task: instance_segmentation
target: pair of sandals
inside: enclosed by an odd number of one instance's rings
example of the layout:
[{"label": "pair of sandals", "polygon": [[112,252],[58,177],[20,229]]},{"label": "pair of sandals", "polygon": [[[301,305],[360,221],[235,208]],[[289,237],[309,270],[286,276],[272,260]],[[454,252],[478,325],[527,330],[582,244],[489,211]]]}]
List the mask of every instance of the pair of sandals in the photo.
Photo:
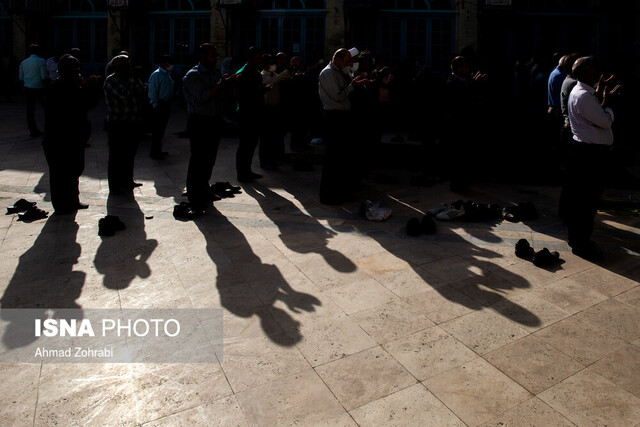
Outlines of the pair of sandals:
[{"label": "pair of sandals", "polygon": [[520,239],[516,244],[515,251],[516,255],[520,258],[532,261],[535,266],[545,268],[561,264],[562,261],[557,251],[550,252],[546,247],[536,253],[526,239]]},{"label": "pair of sandals", "polygon": [[436,226],[434,221],[430,215],[426,215],[420,220],[417,218],[412,218],[407,222],[406,227],[406,231],[408,235],[413,236],[418,236],[421,234],[434,234],[436,231]]},{"label": "pair of sandals", "polygon": [[176,220],[187,221],[196,219],[204,214],[204,210],[198,209],[193,209],[189,202],[182,202],[178,205],[174,205],[173,215]]},{"label": "pair of sandals", "polygon": [[217,182],[210,186],[210,192],[214,202],[223,198],[231,198],[235,197],[235,194],[241,194],[241,187],[237,186],[233,186],[228,182]]},{"label": "pair of sandals", "polygon": [[13,206],[7,207],[7,215],[18,213],[18,221],[29,222],[48,217],[48,212],[38,208],[37,209],[36,202],[31,202],[24,199],[20,199],[15,202]]}]

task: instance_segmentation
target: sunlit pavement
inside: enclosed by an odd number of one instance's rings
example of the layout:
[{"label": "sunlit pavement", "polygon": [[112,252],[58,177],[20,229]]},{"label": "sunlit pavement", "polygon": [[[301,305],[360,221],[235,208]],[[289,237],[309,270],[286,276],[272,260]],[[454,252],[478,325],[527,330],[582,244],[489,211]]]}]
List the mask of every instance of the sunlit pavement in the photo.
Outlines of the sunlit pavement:
[{"label": "sunlit pavement", "polygon": [[[176,104],[163,147],[170,155],[162,162],[148,158],[149,139],[142,141],[136,158],[135,179],[144,184],[129,196],[109,197],[106,176],[107,150],[102,106],[92,111],[93,133],[80,186],[81,200],[91,206],[73,216],[54,216],[29,223],[17,221],[17,215],[0,215],[2,307],[137,308],[159,309],[220,308],[224,313],[224,359],[216,363],[116,364],[0,364],[0,418],[2,425],[470,425],[604,425],[633,426],[640,423],[640,220],[635,216],[598,214],[595,237],[607,258],[597,265],[572,255],[565,241],[566,230],[556,215],[560,187],[477,182],[463,198],[505,206],[522,201],[533,201],[541,217],[523,222],[437,222],[437,234],[410,238],[404,230],[408,218],[421,218],[427,209],[461,198],[449,191],[447,182],[428,187],[409,186],[410,171],[394,169],[379,171],[395,178],[396,184],[380,184],[366,178],[360,201],[332,207],[319,204],[317,198],[320,170],[296,172],[288,162],[277,171],[262,171],[256,158],[253,169],[265,176],[254,184],[242,185],[242,194],[216,202],[203,218],[185,222],[173,219],[173,207],[183,199],[189,143],[175,135],[187,126],[180,104]],[[50,213],[47,166],[39,140],[28,137],[23,103],[0,104],[0,197],[3,209],[23,197]],[[564,264],[545,270],[515,256],[514,244],[523,237],[536,249],[559,251]],[[211,182],[235,181],[235,138],[224,138]],[[361,201],[382,200],[394,213],[386,222],[371,222],[359,214]],[[98,221],[108,213],[118,215],[128,228],[111,237],[98,237]]]}]

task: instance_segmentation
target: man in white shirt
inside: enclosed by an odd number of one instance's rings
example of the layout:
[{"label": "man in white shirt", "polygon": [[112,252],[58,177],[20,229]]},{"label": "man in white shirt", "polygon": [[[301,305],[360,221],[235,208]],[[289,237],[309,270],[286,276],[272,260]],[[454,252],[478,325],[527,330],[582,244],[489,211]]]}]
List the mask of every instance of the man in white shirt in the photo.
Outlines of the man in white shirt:
[{"label": "man in white shirt", "polygon": [[613,132],[611,128],[614,120],[614,115],[611,104],[615,96],[620,92],[621,85],[612,88],[607,84],[611,79],[604,81],[598,70],[594,59],[590,57],[581,57],[575,63],[572,70],[572,75],[578,82],[570,94],[568,102],[569,120],[573,135],[571,159],[568,177],[564,190],[567,196],[566,220],[568,227],[568,240],[574,254],[590,260],[602,259],[602,254],[591,238],[597,206],[603,192],[602,176],[606,172],[607,162],[613,142]]}]

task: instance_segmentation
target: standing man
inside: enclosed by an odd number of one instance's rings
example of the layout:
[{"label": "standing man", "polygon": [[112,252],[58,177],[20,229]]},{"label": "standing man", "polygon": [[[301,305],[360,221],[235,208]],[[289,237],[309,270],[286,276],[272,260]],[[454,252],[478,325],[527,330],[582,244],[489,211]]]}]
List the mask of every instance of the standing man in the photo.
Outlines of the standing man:
[{"label": "standing man", "polygon": [[89,94],[88,90],[82,87],[82,81],[80,63],[76,58],[70,55],[64,55],[59,60],[57,70],[59,77],[50,85],[46,88],[45,105],[45,129],[43,143],[44,152],[49,167],[51,195],[51,201],[56,214],[67,214],[75,212],[80,209],[85,209],[89,206],[79,202],[79,179],[84,169],[84,160],[85,142],[89,137],[91,129],[87,114],[88,108],[98,103]]},{"label": "standing man", "polygon": [[566,220],[568,227],[568,243],[575,255],[592,260],[602,259],[602,253],[591,239],[598,202],[603,194],[602,177],[606,171],[607,163],[613,143],[613,133],[611,127],[614,120],[614,114],[610,104],[620,89],[620,85],[610,88],[603,79],[599,73],[594,59],[590,57],[581,57],[573,64],[572,75],[578,82],[570,94],[568,102],[569,119],[573,136],[569,175],[565,186],[566,198]]},{"label": "standing man", "polygon": [[326,144],[326,150],[321,178],[319,197],[322,204],[336,205],[355,199],[356,173],[355,130],[360,124],[353,123],[352,107],[349,95],[358,87],[364,86],[373,82],[361,76],[350,78],[352,61],[350,52],[344,48],[340,48],[334,54],[331,62],[319,74],[319,95],[323,106],[327,139]]},{"label": "standing man", "polygon": [[216,158],[223,124],[222,116],[223,110],[223,98],[225,90],[225,82],[229,79],[229,75],[222,76],[216,65],[217,57],[217,50],[214,45],[206,43],[199,46],[200,62],[193,68],[189,70],[183,79],[183,90],[189,116],[187,126],[190,142],[190,155],[186,180],[187,194],[192,210],[201,213],[209,206],[213,200],[209,184]]},{"label": "standing man", "polygon": [[134,161],[142,122],[142,105],[147,102],[146,91],[141,81],[133,76],[130,69],[129,57],[125,55],[119,55],[112,59],[113,73],[107,77],[104,84],[107,112],[107,125],[109,152],[108,171],[109,191],[116,193],[125,193],[143,184],[133,182]]},{"label": "standing man", "polygon": [[148,96],[153,109],[151,118],[152,132],[152,140],[151,144],[150,157],[157,160],[163,159],[169,153],[162,151],[162,139],[168,123],[171,112],[171,104],[174,93],[174,82],[171,73],[173,66],[173,60],[171,56],[167,55],[163,55],[160,60],[160,67],[150,75],[148,83]]},{"label": "standing man", "polygon": [[46,61],[39,56],[40,52],[40,48],[36,43],[29,46],[29,52],[30,56],[21,63],[19,67],[19,79],[23,82],[25,90],[27,106],[27,122],[31,137],[41,136],[43,133],[38,129],[35,118],[35,112],[36,102],[42,102],[45,88],[49,75],[46,65]]},{"label": "standing man", "polygon": [[252,159],[260,137],[260,128],[265,102],[264,97],[265,89],[262,83],[261,67],[262,63],[262,53],[258,47],[250,47],[247,57],[247,62],[236,74],[236,87],[240,127],[239,128],[239,143],[236,155],[237,180],[244,183],[252,182],[256,179],[262,178],[262,175],[255,173],[251,170]]}]

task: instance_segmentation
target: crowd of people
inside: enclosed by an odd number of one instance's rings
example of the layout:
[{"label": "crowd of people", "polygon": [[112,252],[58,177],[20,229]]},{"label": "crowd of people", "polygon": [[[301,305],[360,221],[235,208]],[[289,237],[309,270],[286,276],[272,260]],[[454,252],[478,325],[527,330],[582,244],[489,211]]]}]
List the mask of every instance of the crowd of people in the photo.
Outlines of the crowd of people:
[{"label": "crowd of people", "polygon": [[[150,157],[160,161],[169,154],[162,150],[162,140],[170,117],[174,97],[179,94],[185,101],[188,117],[186,126],[190,147],[186,184],[191,218],[204,214],[213,201],[219,200],[209,183],[213,173],[219,142],[227,129],[234,128],[239,142],[236,154],[237,181],[247,184],[263,177],[251,168],[257,148],[261,170],[274,171],[284,160],[286,133],[291,132],[290,142],[292,151],[305,151],[311,143],[322,141],[326,147],[319,191],[319,202],[335,206],[355,199],[360,183],[379,147],[383,131],[397,131],[398,122],[427,145],[437,139],[445,149],[439,152],[445,165],[454,159],[458,167],[449,177],[451,191],[465,194],[471,179],[472,162],[476,160],[484,129],[483,108],[487,101],[487,75],[479,71],[472,52],[453,58],[447,78],[439,79],[427,66],[413,73],[404,66],[390,68],[368,51],[339,48],[325,66],[322,59],[305,67],[302,58],[282,52],[272,55],[252,46],[244,58],[225,58],[218,69],[218,52],[215,46],[204,42],[197,51],[199,61],[179,79],[173,72],[174,58],[165,54],[158,59],[159,67],[147,78],[132,64],[128,52],[118,52],[107,65],[104,77],[83,77],[77,51],[44,60],[35,44],[30,47],[30,56],[19,65],[19,77],[24,85],[27,103],[27,122],[31,136],[41,136],[34,114],[36,101],[44,99],[45,123],[43,144],[51,175],[52,202],[57,214],[87,208],[78,199],[78,179],[84,169],[84,150],[91,131],[86,111],[98,101],[101,85],[107,111],[105,122],[109,142],[108,179],[110,193],[125,193],[140,185],[133,180],[134,160],[141,134],[151,133]],[[598,255],[590,239],[596,203],[603,189],[594,177],[612,143],[613,100],[620,91],[613,78],[599,78],[594,60],[571,54],[557,57],[558,65],[548,72],[535,60],[526,68],[516,66],[514,90],[535,94],[546,88],[546,110],[550,139],[556,138],[567,153],[568,174],[561,199],[560,214],[569,226],[569,242],[576,253],[592,256]],[[432,102],[414,103],[428,91]],[[421,129],[419,122],[428,116],[430,129]],[[530,104],[545,104],[539,95]]]}]

